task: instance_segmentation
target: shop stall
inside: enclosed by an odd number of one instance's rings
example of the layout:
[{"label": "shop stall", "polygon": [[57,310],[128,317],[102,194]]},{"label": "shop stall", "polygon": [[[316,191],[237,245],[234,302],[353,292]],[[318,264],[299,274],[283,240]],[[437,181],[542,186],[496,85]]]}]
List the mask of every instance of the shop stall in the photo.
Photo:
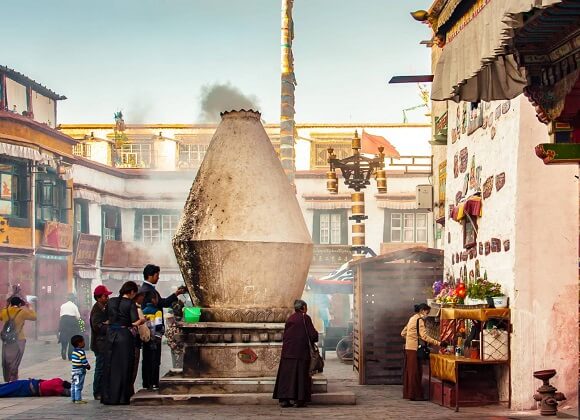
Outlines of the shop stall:
[{"label": "shop stall", "polygon": [[[435,308],[439,320],[441,340],[449,344],[436,354],[432,353],[430,359],[429,386],[431,401],[458,410],[460,406],[474,406],[502,402],[507,402],[511,407],[510,331],[510,308],[469,308],[462,305],[459,307],[451,307]],[[507,374],[507,401],[500,401],[500,379],[505,374]]]}]

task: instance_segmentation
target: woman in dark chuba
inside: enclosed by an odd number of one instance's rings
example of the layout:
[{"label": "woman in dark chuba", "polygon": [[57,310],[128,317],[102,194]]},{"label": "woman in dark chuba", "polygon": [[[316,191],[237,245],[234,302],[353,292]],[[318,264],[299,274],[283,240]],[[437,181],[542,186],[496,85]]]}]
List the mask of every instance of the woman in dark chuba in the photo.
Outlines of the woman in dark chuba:
[{"label": "woman in dark chuba", "polygon": [[119,404],[129,404],[132,393],[132,386],[135,352],[135,327],[143,322],[139,319],[136,305],[133,300],[138,291],[138,287],[135,282],[129,281],[124,283],[119,292],[119,296],[110,299],[107,305],[107,313],[109,325],[107,332],[107,345],[102,383],[102,403],[114,405]]},{"label": "woman in dark chuba", "polygon": [[314,327],[311,318],[307,314],[307,303],[302,300],[295,300],[294,305],[295,313],[288,318],[285,325],[281,358],[273,394],[273,398],[279,400],[281,407],[290,407],[293,400],[295,407],[304,407],[311,398],[312,381],[309,370],[310,360],[310,342],[314,343],[318,341],[318,333]]}]

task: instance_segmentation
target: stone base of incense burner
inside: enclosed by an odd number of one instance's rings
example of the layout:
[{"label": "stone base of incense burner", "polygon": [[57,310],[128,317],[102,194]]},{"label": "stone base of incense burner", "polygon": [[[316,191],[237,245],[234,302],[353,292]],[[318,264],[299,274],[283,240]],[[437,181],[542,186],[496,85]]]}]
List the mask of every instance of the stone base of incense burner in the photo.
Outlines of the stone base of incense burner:
[{"label": "stone base of incense burner", "polygon": [[236,323],[214,322],[179,323],[180,333],[177,338],[184,343],[183,371],[182,376],[186,378],[260,378],[276,376],[281,354],[284,323]]}]

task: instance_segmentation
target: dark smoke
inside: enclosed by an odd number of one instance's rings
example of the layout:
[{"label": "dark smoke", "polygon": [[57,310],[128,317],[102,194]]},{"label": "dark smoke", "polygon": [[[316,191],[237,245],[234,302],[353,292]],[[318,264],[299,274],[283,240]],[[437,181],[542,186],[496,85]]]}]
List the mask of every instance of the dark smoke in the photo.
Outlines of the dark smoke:
[{"label": "dark smoke", "polygon": [[248,110],[258,110],[258,100],[256,96],[252,95],[244,95],[237,87],[233,86],[229,83],[224,84],[214,83],[214,84],[202,86],[201,90],[200,107],[201,107],[200,120],[204,122],[220,122],[220,113],[224,111],[237,110],[243,109]]}]

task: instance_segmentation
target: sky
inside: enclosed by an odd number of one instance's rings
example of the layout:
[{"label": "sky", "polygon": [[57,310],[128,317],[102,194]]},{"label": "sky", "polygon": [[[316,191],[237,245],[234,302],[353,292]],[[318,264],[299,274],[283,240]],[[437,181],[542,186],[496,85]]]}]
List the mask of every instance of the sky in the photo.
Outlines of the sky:
[{"label": "sky", "polygon": [[[58,123],[87,123],[112,122],[114,111],[122,110],[128,123],[199,123],[201,93],[204,87],[216,83],[229,83],[248,95],[256,96],[264,121],[279,122],[280,84],[280,0],[28,0],[24,1],[3,2],[0,34],[4,40],[0,63],[20,72],[68,98],[59,104]],[[430,50],[419,42],[430,38],[429,28],[413,20],[408,12],[429,7],[431,0],[295,0],[294,9],[295,32],[294,49],[296,80],[296,122],[402,122],[402,110],[421,104],[417,85],[387,85],[392,75],[430,74]],[[409,113],[409,121],[425,121],[426,109]]]}]

